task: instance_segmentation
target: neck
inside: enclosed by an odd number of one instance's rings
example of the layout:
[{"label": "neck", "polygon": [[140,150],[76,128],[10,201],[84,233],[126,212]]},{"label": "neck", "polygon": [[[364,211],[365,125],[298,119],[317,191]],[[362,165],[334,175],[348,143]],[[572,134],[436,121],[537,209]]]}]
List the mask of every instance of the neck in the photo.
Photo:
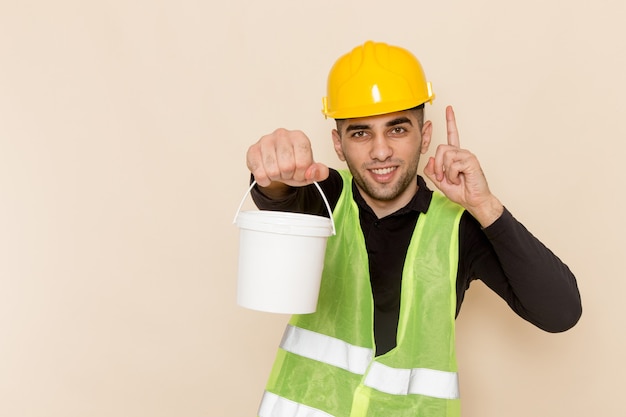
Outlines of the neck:
[{"label": "neck", "polygon": [[394,213],[408,204],[415,195],[418,189],[417,181],[413,181],[401,194],[390,200],[380,200],[372,197],[366,193],[356,184],[356,188],[365,201],[379,219],[383,218]]}]

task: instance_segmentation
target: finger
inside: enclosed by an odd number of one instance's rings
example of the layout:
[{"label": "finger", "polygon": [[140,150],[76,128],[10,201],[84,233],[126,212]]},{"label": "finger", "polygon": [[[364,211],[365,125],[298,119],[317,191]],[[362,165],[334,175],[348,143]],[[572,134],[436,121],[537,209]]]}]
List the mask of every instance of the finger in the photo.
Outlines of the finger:
[{"label": "finger", "polygon": [[279,164],[279,153],[278,148],[281,147],[272,140],[264,140],[263,137],[259,144],[262,166],[265,176],[271,181],[276,181],[281,180],[281,170]]},{"label": "finger", "polygon": [[435,153],[434,158],[434,173],[438,181],[442,181],[444,177],[445,171],[446,163],[449,163],[450,157],[450,152],[453,148],[448,145],[439,145]]},{"label": "finger", "polygon": [[308,177],[309,170],[315,163],[313,157],[313,153],[311,148],[311,144],[307,137],[302,132],[296,132],[292,144],[295,167],[295,171],[293,173],[293,180],[307,182],[311,180]]},{"label": "finger", "polygon": [[436,176],[434,166],[435,168],[435,159],[432,157],[430,157],[427,162],[426,166],[425,166],[423,171],[424,173],[431,181],[436,182]]},{"label": "finger", "polygon": [[431,157],[430,157],[423,171],[427,178],[429,178],[436,187],[441,190],[441,188],[442,180],[438,179],[435,170],[436,165],[435,158]]},{"label": "finger", "polygon": [[447,166],[445,173],[446,180],[450,183],[458,186],[461,182],[461,178],[463,171],[464,165],[462,161],[455,161],[450,164],[445,166]]},{"label": "finger", "polygon": [[321,163],[314,163],[308,168],[305,174],[306,180],[310,182],[319,182],[324,180],[328,178],[329,174],[329,167]]},{"label": "finger", "polygon": [[463,164],[460,162],[466,157],[464,151],[457,148],[448,146],[448,148],[444,155],[443,162],[444,170],[444,174],[448,182],[459,185],[460,181],[459,176],[461,175],[462,171]]},{"label": "finger", "polygon": [[449,145],[457,147],[461,147],[460,146],[459,136],[456,123],[454,111],[451,105],[446,108],[446,115],[447,137],[447,141]]},{"label": "finger", "polygon": [[263,158],[261,152],[260,145],[257,143],[249,148],[246,157],[246,161],[248,168],[252,174],[259,185],[264,186],[268,186],[271,182],[265,170],[263,162]]},{"label": "finger", "polygon": [[[296,153],[292,143],[283,141],[278,141],[275,145],[275,160],[276,166],[275,179],[279,180],[288,181],[294,179],[299,179],[296,177],[300,176],[300,180],[304,178],[304,171],[297,173]],[[268,151],[267,158],[267,165],[271,164],[273,155]]]}]

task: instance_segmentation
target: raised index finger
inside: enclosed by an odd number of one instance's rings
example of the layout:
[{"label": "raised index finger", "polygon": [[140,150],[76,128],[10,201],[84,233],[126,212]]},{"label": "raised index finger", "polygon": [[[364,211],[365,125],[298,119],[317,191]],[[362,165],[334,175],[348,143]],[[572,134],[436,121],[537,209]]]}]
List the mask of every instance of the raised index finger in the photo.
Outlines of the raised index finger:
[{"label": "raised index finger", "polygon": [[455,147],[460,147],[459,135],[457,129],[454,111],[451,105],[446,108],[447,140],[448,144]]}]

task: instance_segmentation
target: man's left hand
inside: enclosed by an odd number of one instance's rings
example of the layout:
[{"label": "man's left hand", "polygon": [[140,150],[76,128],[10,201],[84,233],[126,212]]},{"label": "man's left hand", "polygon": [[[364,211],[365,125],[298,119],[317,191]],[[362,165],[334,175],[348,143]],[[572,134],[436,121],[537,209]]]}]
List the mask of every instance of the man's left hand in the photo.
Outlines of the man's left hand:
[{"label": "man's left hand", "polygon": [[483,227],[487,227],[500,217],[504,209],[502,204],[490,191],[482,169],[476,156],[467,150],[460,148],[459,136],[453,108],[449,105],[446,109],[447,144],[438,146],[434,157],[430,157],[423,173],[433,182],[446,197],[463,207],[478,220]]}]

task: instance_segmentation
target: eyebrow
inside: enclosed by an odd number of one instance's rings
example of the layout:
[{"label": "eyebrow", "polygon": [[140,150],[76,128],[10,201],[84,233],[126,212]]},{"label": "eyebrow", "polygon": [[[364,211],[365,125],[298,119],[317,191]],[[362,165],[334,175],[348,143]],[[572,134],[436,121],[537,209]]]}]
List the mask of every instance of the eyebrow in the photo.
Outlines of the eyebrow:
[{"label": "eyebrow", "polygon": [[412,124],[411,120],[407,117],[402,116],[392,120],[386,123],[386,127],[390,127],[405,123],[407,123],[412,126]]},{"label": "eyebrow", "polygon": [[370,129],[371,127],[371,125],[363,124],[351,124],[346,127],[346,133],[353,131],[357,131]]},{"label": "eyebrow", "polygon": [[[396,118],[389,121],[385,124],[386,127],[390,127],[405,123],[407,123],[412,126],[412,122],[409,118],[403,116]],[[372,126],[368,124],[351,124],[346,127],[346,133],[353,131],[367,130],[372,128]]]}]

